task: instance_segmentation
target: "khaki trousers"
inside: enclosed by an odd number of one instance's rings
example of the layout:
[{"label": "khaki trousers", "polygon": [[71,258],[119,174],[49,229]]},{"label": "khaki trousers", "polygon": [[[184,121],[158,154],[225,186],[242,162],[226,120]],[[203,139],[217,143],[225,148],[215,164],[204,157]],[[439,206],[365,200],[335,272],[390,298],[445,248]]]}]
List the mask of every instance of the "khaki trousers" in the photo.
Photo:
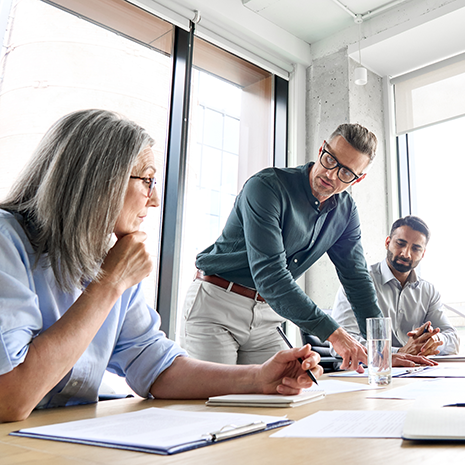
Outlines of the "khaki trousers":
[{"label": "khaki trousers", "polygon": [[181,346],[193,357],[200,360],[229,364],[252,364],[263,363],[280,350],[287,348],[275,328],[286,320],[272,310],[268,304],[226,290],[213,284],[196,279],[191,285],[186,296],[183,311],[181,329]]}]

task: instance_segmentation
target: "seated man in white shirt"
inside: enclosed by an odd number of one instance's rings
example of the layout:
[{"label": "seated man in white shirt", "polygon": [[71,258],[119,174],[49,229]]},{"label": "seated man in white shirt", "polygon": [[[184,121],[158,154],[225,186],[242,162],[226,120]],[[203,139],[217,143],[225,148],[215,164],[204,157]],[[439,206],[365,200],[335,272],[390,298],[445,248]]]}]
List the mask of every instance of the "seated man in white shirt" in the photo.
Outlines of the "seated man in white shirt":
[{"label": "seated man in white shirt", "polygon": [[[424,256],[430,236],[429,228],[419,217],[407,216],[397,220],[392,226],[391,231],[385,242],[387,257],[382,262],[372,265],[369,270],[377,293],[379,307],[385,316],[392,319],[392,353],[404,353],[414,355],[436,355],[457,354],[459,349],[459,338],[455,329],[450,323],[444,312],[440,294],[432,284],[422,279],[416,274],[415,269]],[[364,345],[365,341],[361,333],[353,311],[341,286],[334,302],[332,316],[346,331]]]}]

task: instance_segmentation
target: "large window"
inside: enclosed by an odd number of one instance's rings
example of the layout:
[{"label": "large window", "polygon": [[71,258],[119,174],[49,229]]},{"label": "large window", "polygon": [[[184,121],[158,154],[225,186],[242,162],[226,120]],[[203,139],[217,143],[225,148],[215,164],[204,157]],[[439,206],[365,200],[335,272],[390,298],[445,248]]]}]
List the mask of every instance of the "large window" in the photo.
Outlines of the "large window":
[{"label": "large window", "polygon": [[[46,130],[61,116],[78,109],[99,108],[116,111],[128,117],[147,129],[156,141],[154,151],[159,179],[163,180],[171,74],[171,44],[173,26],[121,1],[101,2],[101,9],[96,16],[104,21],[105,28],[38,0],[23,0],[13,3],[1,61],[3,71],[0,90],[0,197],[4,197]],[[158,238],[160,227],[160,210],[151,209],[143,227],[150,235],[149,248],[153,260],[158,263]],[[143,283],[146,299],[152,306],[155,298],[157,265],[154,271]],[[137,30],[127,26],[124,31],[127,35],[118,34],[109,28],[118,24],[123,15],[138,21],[141,25]],[[89,2],[80,2],[83,13],[92,13]],[[143,24],[151,28],[150,34],[142,37]]]},{"label": "large window", "polygon": [[445,303],[465,312],[465,289],[462,284],[462,265],[465,261],[465,250],[456,244],[465,228],[465,216],[462,212],[460,199],[463,194],[463,182],[461,174],[465,167],[465,159],[460,147],[465,121],[463,117],[408,133],[408,152],[411,206],[411,212],[425,220],[431,230],[432,234],[425,257],[421,263],[421,276],[432,283],[440,290]]},{"label": "large window", "polygon": [[455,326],[459,328],[465,338],[465,291],[462,284],[462,264],[465,258],[465,253],[457,244],[457,237],[460,237],[465,225],[465,220],[461,212],[460,199],[462,195],[462,168],[465,168],[465,162],[461,149],[461,139],[465,122],[465,101],[460,90],[465,83],[465,56],[461,55],[395,79],[396,113],[399,152],[400,208],[401,215],[413,214],[423,218],[430,228],[432,235],[424,258],[419,267],[421,277],[431,282],[440,292],[446,305],[448,315]]},{"label": "large window", "polygon": [[181,255],[181,263],[177,306],[178,314],[178,328],[185,295],[195,272],[195,258],[198,253],[215,241],[220,234],[232,208],[236,197],[245,180],[258,170],[273,164],[272,140],[273,135],[272,96],[272,75],[257,67],[196,37],[194,44],[193,70],[191,88],[191,114],[189,128],[189,142],[187,154],[187,172]]},{"label": "large window", "polygon": [[[102,108],[119,112],[146,128],[156,141],[157,184],[162,200],[162,208],[153,210],[143,225],[149,236],[147,243],[155,263],[154,272],[143,283],[147,304],[157,306],[162,318],[162,327],[170,337],[174,337],[176,315],[194,271],[195,255],[219,236],[237,194],[246,179],[261,168],[272,165],[276,149],[274,138],[276,125],[280,125],[280,141],[285,141],[286,121],[282,116],[287,104],[287,86],[285,103],[277,113],[274,91],[276,76],[193,35],[192,31],[181,29],[123,0],[10,0],[0,5],[0,24],[7,23],[0,60],[0,198],[4,197],[44,133],[58,118],[77,109]],[[285,146],[281,144],[281,161],[285,159]],[[5,15],[5,6],[11,3],[11,11]]]}]

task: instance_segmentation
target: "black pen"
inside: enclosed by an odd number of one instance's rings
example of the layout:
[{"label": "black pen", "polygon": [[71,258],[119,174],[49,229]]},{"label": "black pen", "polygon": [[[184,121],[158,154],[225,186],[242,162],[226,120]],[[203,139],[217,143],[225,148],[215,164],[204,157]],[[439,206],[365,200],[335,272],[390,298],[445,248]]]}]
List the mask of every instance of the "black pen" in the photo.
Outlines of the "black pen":
[{"label": "black pen", "polygon": [[[292,349],[293,347],[292,345],[280,327],[279,326],[276,328],[278,332],[288,346],[288,347]],[[313,382],[318,385],[318,383],[315,377],[311,371],[310,370],[306,370],[306,372]],[[298,360],[301,364],[303,363],[303,359],[300,357],[299,356]]]}]

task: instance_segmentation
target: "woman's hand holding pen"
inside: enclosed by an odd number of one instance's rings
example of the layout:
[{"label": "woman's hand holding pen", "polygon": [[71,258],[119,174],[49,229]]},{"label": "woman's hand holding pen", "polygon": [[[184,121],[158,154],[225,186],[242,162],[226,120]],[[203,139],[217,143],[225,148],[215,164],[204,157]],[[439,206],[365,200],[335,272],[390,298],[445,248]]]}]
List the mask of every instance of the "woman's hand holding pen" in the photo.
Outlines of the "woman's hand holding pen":
[{"label": "woman's hand holding pen", "polygon": [[[323,374],[323,368],[318,365],[320,358],[319,354],[312,351],[309,344],[302,347],[281,351],[260,366],[258,377],[258,382],[262,387],[261,391],[265,394],[273,394],[294,395],[300,393],[302,389],[310,387],[313,383],[305,370],[311,370],[316,379]],[[302,363],[298,360],[302,358]]]}]

